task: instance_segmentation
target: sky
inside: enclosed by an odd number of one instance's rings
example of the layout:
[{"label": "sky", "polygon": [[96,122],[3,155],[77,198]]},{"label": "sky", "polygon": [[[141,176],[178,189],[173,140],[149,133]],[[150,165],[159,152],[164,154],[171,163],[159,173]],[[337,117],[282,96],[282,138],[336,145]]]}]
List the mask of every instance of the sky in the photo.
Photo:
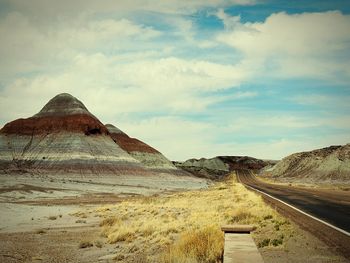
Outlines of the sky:
[{"label": "sky", "polygon": [[80,99],[91,112],[104,123],[111,123],[132,136],[142,140],[160,151],[171,160],[185,160],[189,158],[211,157],[219,155],[246,155],[266,159],[280,159],[292,153],[334,145],[350,143],[350,1],[252,0],[169,0],[165,1],[145,0],[95,0],[60,1],[42,0],[0,0],[0,127],[17,118],[27,118],[38,112],[51,98],[60,93],[67,92]]}]

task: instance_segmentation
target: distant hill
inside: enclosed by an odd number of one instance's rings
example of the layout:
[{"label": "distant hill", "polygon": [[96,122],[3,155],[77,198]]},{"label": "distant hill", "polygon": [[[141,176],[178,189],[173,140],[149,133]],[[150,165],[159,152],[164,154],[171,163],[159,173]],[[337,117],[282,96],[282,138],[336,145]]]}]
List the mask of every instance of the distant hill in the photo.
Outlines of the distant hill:
[{"label": "distant hill", "polygon": [[303,181],[314,182],[350,181],[350,143],[343,146],[332,146],[307,152],[296,153],[283,158],[271,171],[271,176],[276,178],[298,180]]},{"label": "distant hill", "polygon": [[182,170],[178,169],[158,151],[142,142],[127,135],[112,125],[105,125],[92,114],[88,110],[81,101],[69,94],[63,93],[54,97],[44,106],[40,112],[29,118],[16,120],[6,124],[0,131],[0,173],[24,172],[35,173],[45,173],[64,174],[69,173],[85,175],[90,174],[148,174],[156,170],[176,174],[180,173],[185,174]]},{"label": "distant hill", "polygon": [[183,162],[173,162],[176,166],[185,170],[197,176],[204,177],[212,179],[219,179],[228,174],[232,171],[246,169],[255,170],[259,170],[268,165],[275,162],[273,161],[268,161],[257,159],[252,157],[244,156],[218,156],[213,158],[208,159],[204,158],[198,159],[190,159]]}]

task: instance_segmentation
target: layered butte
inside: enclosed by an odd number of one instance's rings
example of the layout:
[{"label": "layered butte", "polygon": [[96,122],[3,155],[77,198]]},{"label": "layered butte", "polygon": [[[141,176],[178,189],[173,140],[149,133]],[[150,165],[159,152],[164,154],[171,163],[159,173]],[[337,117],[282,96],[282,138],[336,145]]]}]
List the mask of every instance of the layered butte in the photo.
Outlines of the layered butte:
[{"label": "layered butte", "polygon": [[69,94],[64,93],[58,95],[49,101],[38,114],[26,119],[19,119],[5,125],[0,131],[0,171],[5,172],[22,170],[29,172],[72,173],[85,174],[89,173],[98,174],[107,173],[122,174],[145,173],[145,167],[137,160],[116,144],[110,136],[107,128],[93,115],[89,112],[82,102]]},{"label": "layered butte", "polygon": [[139,161],[144,165],[149,168],[153,169],[178,170],[165,156],[155,149],[143,142],[135,138],[131,138],[125,133],[111,124],[105,124],[112,138],[117,145],[121,148],[127,152],[134,158]]}]

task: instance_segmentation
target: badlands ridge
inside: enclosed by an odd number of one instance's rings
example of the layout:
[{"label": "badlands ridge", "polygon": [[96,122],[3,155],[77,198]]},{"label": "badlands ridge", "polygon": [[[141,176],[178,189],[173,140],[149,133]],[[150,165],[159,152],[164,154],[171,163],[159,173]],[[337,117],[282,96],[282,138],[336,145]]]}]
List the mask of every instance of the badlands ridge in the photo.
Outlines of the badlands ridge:
[{"label": "badlands ridge", "polygon": [[350,144],[342,146],[333,146],[308,152],[295,153],[278,162],[257,159],[245,156],[219,156],[208,159],[190,159],[184,162],[171,162],[160,152],[138,139],[130,137],[125,133],[111,124],[104,124],[92,114],[88,110],[83,103],[68,93],[63,93],[54,97],[44,106],[40,112],[29,118],[23,119],[18,119],[6,124],[0,131],[0,173],[65,174],[74,174],[81,175],[92,174],[99,175],[103,174],[118,175],[144,175],[155,174],[182,175],[187,176],[191,174],[211,179],[219,179],[233,171],[248,169],[285,181],[292,180],[314,182],[350,182]]}]

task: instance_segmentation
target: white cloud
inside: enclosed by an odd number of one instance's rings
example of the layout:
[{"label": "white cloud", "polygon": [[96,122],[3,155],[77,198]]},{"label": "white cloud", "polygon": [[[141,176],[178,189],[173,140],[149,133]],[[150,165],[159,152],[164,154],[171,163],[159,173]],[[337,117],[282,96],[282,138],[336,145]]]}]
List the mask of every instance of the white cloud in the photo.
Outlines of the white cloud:
[{"label": "white cloud", "polygon": [[0,75],[3,81],[12,78],[20,73],[28,73],[42,71],[49,71],[53,69],[57,72],[57,67],[63,67],[70,63],[72,58],[81,52],[94,51],[105,47],[112,51],[134,46],[139,42],[146,43],[151,38],[158,37],[161,33],[153,28],[138,24],[126,19],[115,20],[111,19],[87,21],[79,18],[73,23],[62,25],[54,24],[47,28],[43,28],[34,24],[25,16],[17,12],[7,14],[4,18],[0,20],[0,34],[2,41],[0,48],[0,55],[2,59],[2,63],[0,63]]},{"label": "white cloud", "polygon": [[233,94],[229,96],[228,97],[233,100],[237,99],[252,98],[258,96],[258,93],[256,92],[251,92],[248,91],[244,92],[238,92]]},{"label": "white cloud", "polygon": [[265,74],[277,77],[314,77],[320,79],[334,79],[338,78],[339,73],[345,75],[347,80],[350,78],[349,69],[349,60],[341,55],[350,49],[350,34],[348,33],[350,26],[350,15],[344,15],[338,11],[334,11],[321,13],[307,13],[290,15],[283,12],[270,15],[264,22],[248,23],[240,23],[237,17],[231,17],[221,11],[216,14],[222,20],[226,27],[226,30],[218,35],[217,39],[241,52],[244,56],[242,64],[255,71],[255,74]]},{"label": "white cloud", "polygon": [[307,96],[300,96],[300,95],[292,97],[290,100],[297,103],[302,105],[317,106],[328,107],[332,107],[336,106],[338,108],[342,107],[345,108],[350,108],[350,103],[349,105],[350,97],[350,96],[346,95],[340,96],[342,95],[327,95],[315,94],[311,94]]},{"label": "white cloud", "polygon": [[228,134],[232,134],[233,139],[235,136],[240,137],[243,133],[245,136],[260,137],[258,136],[276,137],[278,138],[282,136],[295,137],[306,134],[310,134],[305,130],[312,130],[314,134],[321,130],[325,133],[329,132],[329,129],[333,129],[346,130],[350,129],[350,116],[342,115],[325,114],[318,116],[302,113],[277,113],[279,112],[261,113],[255,112],[245,113],[242,111],[234,118],[226,116],[226,126],[224,126],[222,132]]},{"label": "white cloud", "polygon": [[[151,90],[155,90],[159,92],[166,89],[166,92],[178,92],[183,90],[204,91],[214,91],[239,85],[243,80],[247,78],[247,73],[237,66],[225,65],[199,60],[186,60],[174,57],[169,57],[154,61],[140,61],[126,65],[121,72],[123,76],[127,76],[130,81],[130,85],[142,86],[147,87]],[[132,79],[131,75],[135,76]]]},{"label": "white cloud", "polygon": [[220,19],[221,19],[223,23],[226,30],[234,30],[238,27],[242,28],[243,27],[241,23],[240,22],[241,17],[239,16],[231,16],[227,14],[226,14],[222,8],[221,8],[213,15],[215,15]]},{"label": "white cloud", "polygon": [[[1,92],[0,103],[0,119],[10,120],[14,117],[28,116],[29,113],[35,114],[33,105],[38,105],[38,97],[43,98],[43,103],[60,92],[68,92],[81,98],[97,116],[103,116],[107,119],[120,113],[141,112],[145,109],[149,112],[175,112],[200,111],[205,109],[209,105],[223,99],[215,96],[207,97],[202,97],[203,92],[213,92],[240,84],[246,77],[246,73],[234,66],[224,65],[198,60],[186,60],[173,57],[159,59],[155,58],[144,60],[140,59],[136,62],[132,62],[132,56],[124,63],[119,63],[118,57],[108,57],[100,53],[91,55],[81,54],[76,56],[72,59],[73,63],[62,72],[54,74],[43,74],[36,77],[18,79],[8,86]],[[256,95],[252,93],[238,93],[233,95],[237,98],[250,97]]]},{"label": "white cloud", "polygon": [[8,4],[21,11],[26,13],[49,17],[61,14],[62,17],[73,16],[78,12],[95,13],[117,12],[125,14],[132,11],[134,12],[142,10],[156,12],[172,14],[190,14],[202,8],[209,7],[215,8],[220,7],[224,7],[236,5],[249,5],[254,4],[257,0],[191,0],[183,1],[175,0],[159,1],[155,2],[154,0],[104,0],[103,3],[93,0],[77,0],[73,1],[65,0],[58,1],[48,0],[31,0],[30,2],[18,0],[7,0]]},{"label": "white cloud", "polygon": [[[82,100],[89,110],[104,122],[111,122],[133,136],[141,139],[163,152],[172,159],[221,155],[250,155],[262,158],[279,158],[294,151],[309,149],[350,139],[346,134],[330,137],[308,136],[300,130],[330,128],[349,130],[350,119],[337,113],[317,118],[312,114],[303,116],[284,112],[270,112],[264,109],[249,111],[249,105],[241,111],[232,107],[239,100],[247,100],[263,93],[243,89],[222,93],[220,91],[239,86],[247,81],[252,83],[260,77],[270,78],[313,77],[332,80],[340,73],[349,79],[350,71],[348,56],[342,56],[349,48],[349,16],[336,12],[290,15],[283,13],[273,14],[262,23],[242,23],[239,16],[233,17],[225,13],[222,8],[234,4],[249,4],[253,2],[248,0],[228,1],[221,0],[161,1],[156,4],[152,1],[104,1],[103,6],[100,2],[91,0],[65,1],[48,1],[44,0],[22,1],[12,0],[9,5],[14,11],[0,17],[0,34],[2,41],[0,52],[2,60],[0,64],[0,119],[2,123],[21,117],[28,117],[36,113],[50,99],[60,92],[68,92]],[[189,15],[204,7],[219,8],[216,14],[223,22],[225,28],[217,35],[203,34]],[[307,99],[295,98],[294,102],[305,104],[320,103],[331,100],[320,96]],[[153,27],[139,22],[146,13],[150,16],[160,18]],[[242,136],[248,138],[266,137],[275,139],[269,141],[239,142]],[[191,121],[181,117],[190,113],[200,113],[204,120]],[[141,113],[160,117],[134,117]],[[219,108],[212,111],[207,107],[214,104]],[[224,100],[230,107],[218,107]],[[213,48],[205,54],[201,48]],[[225,143],[217,143],[226,135]],[[233,47],[237,52],[227,53]],[[233,56],[237,60],[228,63]]]},{"label": "white cloud", "polygon": [[206,151],[208,151],[212,145],[210,142],[212,139],[212,131],[215,127],[209,123],[184,120],[176,117],[157,117],[134,123],[121,121],[117,126],[121,129],[127,132],[130,136],[138,138],[149,144],[159,150],[169,158],[174,160],[182,158],[187,159],[197,155],[201,152],[203,156],[211,153]]},{"label": "white cloud", "polygon": [[290,128],[297,128],[306,124],[299,124],[296,117],[289,117],[289,119],[295,119],[293,124],[288,124],[288,120],[277,119],[271,120],[272,126],[268,123],[260,122],[261,118],[256,119],[250,118],[251,126],[245,126],[242,130],[246,129],[245,135],[254,137],[264,135],[264,131],[269,130],[266,134],[279,137],[281,139],[264,140],[248,142],[241,142],[235,138],[236,134],[234,130],[229,131],[232,139],[228,140],[224,143],[216,143],[217,139],[228,131],[227,127],[223,126],[219,126],[205,122],[184,120],[176,117],[157,117],[138,122],[133,123],[129,121],[120,121],[116,126],[128,133],[130,136],[138,138],[158,149],[169,158],[173,160],[185,160],[191,158],[199,158],[204,157],[209,158],[220,155],[246,155],[258,158],[267,159],[280,159],[292,153],[311,150],[337,144],[342,144],[350,139],[350,135],[346,132],[335,135],[300,135],[295,138],[289,138],[290,135],[277,128],[283,124],[286,132]]}]

